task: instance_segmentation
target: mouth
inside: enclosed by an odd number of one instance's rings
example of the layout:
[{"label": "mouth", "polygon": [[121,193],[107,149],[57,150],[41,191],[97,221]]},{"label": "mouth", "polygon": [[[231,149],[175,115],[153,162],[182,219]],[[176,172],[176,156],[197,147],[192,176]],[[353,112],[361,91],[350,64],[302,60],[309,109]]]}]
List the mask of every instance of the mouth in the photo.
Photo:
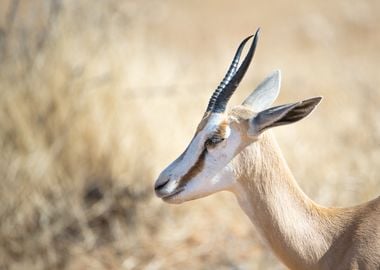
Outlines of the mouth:
[{"label": "mouth", "polygon": [[[181,188],[175,191],[175,192],[163,197],[162,198],[163,201],[173,203],[171,202],[175,202],[175,199],[179,197],[177,196],[184,191],[184,188]],[[178,203],[180,203],[179,200]]]}]

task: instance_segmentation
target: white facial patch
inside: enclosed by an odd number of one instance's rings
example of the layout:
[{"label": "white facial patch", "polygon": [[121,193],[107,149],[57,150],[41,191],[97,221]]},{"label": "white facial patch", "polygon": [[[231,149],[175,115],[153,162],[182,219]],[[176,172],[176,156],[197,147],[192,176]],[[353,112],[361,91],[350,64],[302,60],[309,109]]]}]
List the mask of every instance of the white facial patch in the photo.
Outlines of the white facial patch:
[{"label": "white facial patch", "polygon": [[161,174],[167,176],[172,179],[166,186],[165,188],[167,192],[171,192],[175,190],[178,185],[178,181],[191,169],[198,160],[201,154],[204,149],[204,142],[209,134],[215,131],[220,124],[224,119],[224,114],[211,114],[206,125],[203,129],[199,131],[193,139],[183,155],[179,158],[170,164]]},{"label": "white facial patch", "polygon": [[208,152],[205,158],[205,162],[206,166],[202,172],[202,173],[196,176],[186,184],[185,194],[193,199],[205,196],[223,190],[233,190],[236,183],[232,168],[229,164],[233,158],[241,142],[240,134],[236,131],[229,129],[229,133],[228,140],[226,144],[219,147],[212,151]]},{"label": "white facial patch", "polygon": [[[241,136],[238,130],[234,130],[225,124],[226,119],[224,114],[215,114],[209,116],[207,122],[203,128],[199,130],[184,153],[171,164],[161,173],[160,178],[163,184],[166,178],[169,182],[164,187],[166,194],[175,194],[169,199],[165,199],[166,202],[177,203],[206,196],[221,190],[230,190],[234,189],[235,180],[232,168],[228,164],[233,158],[241,143]],[[210,147],[206,147],[205,142],[218,133],[223,135],[223,140]],[[220,130],[222,125],[225,130]]]}]

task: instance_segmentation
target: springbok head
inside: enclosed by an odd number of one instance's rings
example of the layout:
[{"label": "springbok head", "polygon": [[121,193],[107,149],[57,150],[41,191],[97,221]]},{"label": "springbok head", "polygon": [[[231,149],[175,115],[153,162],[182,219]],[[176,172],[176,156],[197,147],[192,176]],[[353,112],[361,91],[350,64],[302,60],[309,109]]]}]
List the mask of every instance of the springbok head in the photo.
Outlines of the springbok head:
[{"label": "springbok head", "polygon": [[[270,107],[277,97],[279,93],[281,79],[279,71],[275,71],[262,82],[245,100],[241,105],[234,108],[226,114],[226,107],[229,100],[247,71],[253,57],[258,40],[259,29],[256,34],[248,37],[242,41],[224,78],[212,95],[209,102],[205,113],[197,128],[196,133],[185,151],[160,174],[155,184],[156,195],[169,203],[178,203],[203,197],[222,190],[233,190],[236,181],[231,176],[234,169],[231,161],[247,146],[256,142],[260,139],[260,135],[266,130],[273,127],[293,123],[307,116],[320,101],[322,97],[317,97],[294,103],[274,107]],[[239,68],[238,66],[241,54],[245,45],[253,37],[252,42],[247,54]]]}]

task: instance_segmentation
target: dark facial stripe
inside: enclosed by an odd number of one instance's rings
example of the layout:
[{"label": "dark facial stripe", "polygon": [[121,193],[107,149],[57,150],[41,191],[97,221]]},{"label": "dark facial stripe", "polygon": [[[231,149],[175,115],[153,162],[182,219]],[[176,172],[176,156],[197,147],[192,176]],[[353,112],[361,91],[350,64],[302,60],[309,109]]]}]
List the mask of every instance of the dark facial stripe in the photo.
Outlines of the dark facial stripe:
[{"label": "dark facial stripe", "polygon": [[189,170],[180,180],[179,187],[183,187],[184,186],[193,178],[198,174],[201,172],[204,167],[205,157],[206,157],[207,149],[205,148],[200,155],[195,163]]}]

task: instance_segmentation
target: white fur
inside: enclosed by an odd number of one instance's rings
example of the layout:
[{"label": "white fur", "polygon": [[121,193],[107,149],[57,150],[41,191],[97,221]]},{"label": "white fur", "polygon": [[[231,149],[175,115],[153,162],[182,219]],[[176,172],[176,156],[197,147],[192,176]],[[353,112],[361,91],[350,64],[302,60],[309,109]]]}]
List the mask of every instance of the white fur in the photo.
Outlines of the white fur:
[{"label": "white fur", "polygon": [[[226,139],[213,149],[209,149],[205,157],[204,166],[203,170],[186,184],[182,192],[166,201],[172,203],[177,203],[206,196],[218,191],[232,189],[233,182],[232,173],[232,169],[227,165],[235,154],[236,150],[241,143],[239,134],[227,127],[226,134]],[[178,181],[194,166],[204,148],[204,142],[210,135],[215,132],[224,119],[224,114],[212,114],[204,128],[198,132],[191,142],[184,154],[167,167],[161,174],[158,180],[162,182],[169,178],[169,183],[164,187],[166,192],[170,193],[175,191],[179,183]]]}]

